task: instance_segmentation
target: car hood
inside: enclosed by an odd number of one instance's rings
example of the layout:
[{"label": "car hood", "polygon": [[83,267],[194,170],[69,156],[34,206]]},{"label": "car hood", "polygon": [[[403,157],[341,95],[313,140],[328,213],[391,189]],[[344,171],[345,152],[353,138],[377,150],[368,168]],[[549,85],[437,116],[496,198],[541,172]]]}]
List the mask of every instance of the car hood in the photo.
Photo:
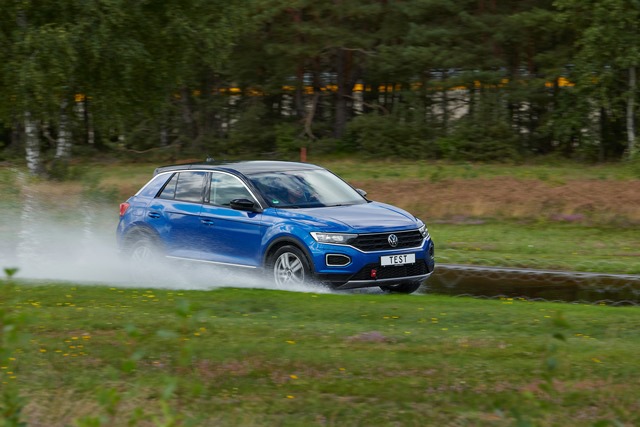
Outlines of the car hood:
[{"label": "car hood", "polygon": [[393,206],[377,202],[371,202],[366,204],[300,209],[278,209],[278,216],[303,222],[311,226],[321,227],[323,231],[348,232],[356,232],[360,233],[369,232],[398,231],[418,228],[418,224],[414,216],[403,210]]}]

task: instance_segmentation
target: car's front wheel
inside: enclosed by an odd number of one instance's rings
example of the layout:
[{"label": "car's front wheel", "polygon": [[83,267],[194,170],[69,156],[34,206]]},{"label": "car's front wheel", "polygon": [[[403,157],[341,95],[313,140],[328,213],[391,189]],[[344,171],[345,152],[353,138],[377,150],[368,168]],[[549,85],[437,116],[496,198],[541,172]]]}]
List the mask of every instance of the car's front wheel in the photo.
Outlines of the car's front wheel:
[{"label": "car's front wheel", "polygon": [[310,278],[310,268],[308,260],[302,251],[296,247],[291,245],[287,245],[280,248],[273,254],[270,268],[273,275],[274,282],[277,287],[281,289],[285,289],[295,285],[302,284]]},{"label": "car's front wheel", "polygon": [[409,282],[407,283],[403,283],[394,285],[382,286],[380,287],[383,291],[391,293],[398,293],[409,294],[414,292],[418,290],[421,286],[421,282]]}]

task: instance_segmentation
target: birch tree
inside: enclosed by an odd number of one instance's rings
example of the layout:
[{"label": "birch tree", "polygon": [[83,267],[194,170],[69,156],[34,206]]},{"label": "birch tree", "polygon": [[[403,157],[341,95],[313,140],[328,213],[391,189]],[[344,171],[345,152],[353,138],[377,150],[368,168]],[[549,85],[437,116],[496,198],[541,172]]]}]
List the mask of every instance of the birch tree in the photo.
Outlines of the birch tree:
[{"label": "birch tree", "polygon": [[[44,172],[43,155],[41,151],[44,126],[57,126],[61,118],[60,106],[73,96],[70,81],[76,61],[72,34],[67,23],[57,21],[64,7],[51,0],[36,4],[22,1],[11,1],[4,4],[2,47],[5,58],[0,74],[0,78],[4,83],[4,97],[0,111],[3,121],[11,123],[20,116],[23,130],[26,163],[31,173],[39,175]],[[63,157],[68,157],[68,131],[57,137],[62,143],[59,154]]]},{"label": "birch tree", "polygon": [[[237,33],[242,27],[242,17],[250,12],[252,1],[239,3],[220,0],[168,0],[159,2],[112,0],[89,0],[80,2],[73,0],[0,0],[0,87],[0,123],[18,123],[25,149],[28,141],[28,164],[34,168],[32,173],[39,173],[45,169],[39,162],[51,161],[64,162],[69,159],[74,142],[73,131],[84,124],[87,140],[96,130],[105,142],[112,134],[123,135],[143,121],[160,121],[175,102],[175,93],[188,94],[180,99],[184,112],[193,91],[211,95],[211,87],[200,83],[222,72]],[[194,111],[186,115],[196,117],[198,112]],[[197,135],[189,134],[191,140],[197,139]],[[38,152],[45,146],[47,152]]]}]

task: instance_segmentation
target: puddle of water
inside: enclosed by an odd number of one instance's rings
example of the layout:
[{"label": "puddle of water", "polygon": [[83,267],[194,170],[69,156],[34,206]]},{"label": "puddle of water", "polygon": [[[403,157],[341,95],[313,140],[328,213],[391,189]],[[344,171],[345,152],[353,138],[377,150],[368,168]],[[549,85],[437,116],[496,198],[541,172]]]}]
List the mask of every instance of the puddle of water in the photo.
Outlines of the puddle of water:
[{"label": "puddle of water", "polygon": [[495,297],[499,296],[522,297],[529,299],[542,299],[550,301],[579,302],[599,302],[604,301],[621,304],[640,305],[640,276],[548,271],[451,265],[438,265],[435,272],[423,287],[425,292],[449,295],[468,295],[480,297]]}]

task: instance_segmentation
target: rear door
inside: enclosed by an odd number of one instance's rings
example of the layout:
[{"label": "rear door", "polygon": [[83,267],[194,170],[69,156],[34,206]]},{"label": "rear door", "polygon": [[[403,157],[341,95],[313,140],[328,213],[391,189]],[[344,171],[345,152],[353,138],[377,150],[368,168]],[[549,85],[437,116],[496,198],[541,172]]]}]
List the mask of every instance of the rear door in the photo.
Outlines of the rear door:
[{"label": "rear door", "polygon": [[200,238],[203,227],[200,218],[205,191],[207,172],[182,171],[175,173],[162,190],[149,206],[147,212],[147,222],[157,231],[166,247],[168,256],[187,258],[199,258],[203,247],[203,243]]}]

